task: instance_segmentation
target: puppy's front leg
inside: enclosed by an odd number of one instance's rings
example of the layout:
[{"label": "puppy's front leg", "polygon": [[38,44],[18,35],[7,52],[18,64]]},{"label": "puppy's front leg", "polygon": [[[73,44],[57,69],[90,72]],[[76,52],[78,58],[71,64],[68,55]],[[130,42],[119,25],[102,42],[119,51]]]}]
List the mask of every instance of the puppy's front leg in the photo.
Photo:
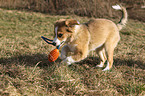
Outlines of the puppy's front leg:
[{"label": "puppy's front leg", "polygon": [[78,51],[78,49],[73,52],[67,52],[70,53],[66,58],[64,61],[69,65],[75,62],[78,62],[86,58],[88,53],[88,52],[87,48],[83,48],[86,50],[81,50],[79,49]]},{"label": "puppy's front leg", "polygon": [[72,63],[77,62],[71,57],[73,56],[70,56],[68,57],[63,61],[67,63],[67,65],[71,65]]},{"label": "puppy's front leg", "polygon": [[67,63],[69,66],[70,64],[75,62],[75,60],[73,60],[71,56],[73,55],[73,53],[68,46],[69,45],[65,45],[62,49],[60,58],[64,61],[63,62]]},{"label": "puppy's front leg", "polygon": [[66,45],[62,48],[60,59],[61,58],[63,60],[65,60],[67,58],[68,54],[70,51],[69,47]]},{"label": "puppy's front leg", "polygon": [[70,49],[66,44],[62,49],[60,58],[64,61],[63,62],[67,63],[69,65],[75,62],[75,61],[72,57],[74,52],[70,50]]}]

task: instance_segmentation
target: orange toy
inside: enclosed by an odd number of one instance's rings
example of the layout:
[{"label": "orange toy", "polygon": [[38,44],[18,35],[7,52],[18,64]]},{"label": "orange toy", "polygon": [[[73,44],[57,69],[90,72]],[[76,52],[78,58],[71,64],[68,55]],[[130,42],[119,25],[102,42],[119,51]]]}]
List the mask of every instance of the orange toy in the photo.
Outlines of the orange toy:
[{"label": "orange toy", "polygon": [[52,50],[49,54],[48,57],[49,62],[54,62],[56,59],[57,61],[57,59],[59,55],[59,50],[57,49]]},{"label": "orange toy", "polygon": [[58,50],[60,47],[62,43],[63,45],[63,42],[58,46],[55,45],[57,44],[52,41],[54,40],[51,40],[45,37],[41,36],[42,39],[47,43],[57,47],[58,48],[53,50],[49,53],[48,58],[48,59],[50,62],[54,62],[56,59],[57,61],[57,59],[59,55],[59,50]]}]

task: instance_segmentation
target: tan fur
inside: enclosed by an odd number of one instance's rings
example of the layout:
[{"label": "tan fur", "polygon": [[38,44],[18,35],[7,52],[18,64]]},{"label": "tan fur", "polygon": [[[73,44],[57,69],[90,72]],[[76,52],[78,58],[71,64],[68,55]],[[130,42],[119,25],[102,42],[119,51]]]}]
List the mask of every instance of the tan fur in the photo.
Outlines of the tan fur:
[{"label": "tan fur", "polygon": [[122,10],[122,17],[120,21],[117,25],[118,29],[120,30],[124,27],[127,22],[128,15],[125,7],[124,7],[120,5],[120,6]]},{"label": "tan fur", "polygon": [[[59,37],[57,37],[60,42],[65,41],[66,45],[62,48],[61,59],[70,64],[74,62],[77,62],[86,58],[88,54],[91,50],[96,50],[96,53],[99,55],[100,59],[100,64],[96,66],[101,67],[103,67],[106,60],[108,61],[107,66],[105,70],[109,70],[112,66],[113,62],[113,55],[114,49],[119,41],[120,39],[119,31],[120,29],[116,24],[109,20],[105,19],[93,19],[87,22],[88,23],[80,24],[76,20],[70,19],[64,19],[56,22],[55,27],[56,28],[57,26],[57,36],[61,36]],[[61,34],[62,36],[59,35]],[[55,34],[56,36],[56,33]]]}]

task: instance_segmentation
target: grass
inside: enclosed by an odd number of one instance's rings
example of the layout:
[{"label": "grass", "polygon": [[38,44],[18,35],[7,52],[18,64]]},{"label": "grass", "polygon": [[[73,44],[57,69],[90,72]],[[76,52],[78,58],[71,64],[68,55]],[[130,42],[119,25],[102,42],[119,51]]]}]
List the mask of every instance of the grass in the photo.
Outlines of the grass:
[{"label": "grass", "polygon": [[[54,47],[47,44],[39,37],[44,36],[53,39],[53,25],[55,21],[61,18],[74,18],[78,20],[82,23],[90,19],[85,17],[71,16],[53,16],[45,14],[38,13],[32,12],[25,12],[13,10],[9,10],[1,9],[0,12],[0,74],[0,95],[3,96],[47,96],[70,95],[75,95],[77,96],[84,95],[115,96],[125,95],[132,96],[144,96],[145,94],[145,40],[145,23],[134,20],[129,20],[127,26],[120,32],[121,38],[120,42],[115,50],[114,59],[114,63],[113,68],[109,71],[103,72],[99,69],[95,68],[95,66],[98,62],[98,58],[94,52],[91,52],[89,57],[84,60],[78,63],[68,66],[59,60],[53,63],[49,63],[47,59],[48,54]],[[117,19],[112,19],[114,21],[120,21]]]}]

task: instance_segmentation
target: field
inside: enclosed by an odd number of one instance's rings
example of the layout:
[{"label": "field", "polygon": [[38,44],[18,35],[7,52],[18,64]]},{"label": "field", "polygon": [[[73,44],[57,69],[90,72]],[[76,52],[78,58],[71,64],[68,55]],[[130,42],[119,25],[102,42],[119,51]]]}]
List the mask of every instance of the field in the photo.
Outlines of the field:
[{"label": "field", "polygon": [[[87,96],[125,96],[123,95],[132,96],[145,96],[145,23],[140,21],[129,19],[127,24],[125,28],[120,31],[121,39],[118,45],[115,50],[114,57],[114,63],[113,68],[109,71],[103,72],[99,69],[95,67],[98,62],[98,58],[95,53],[96,52],[91,52],[89,56],[84,60],[78,63],[68,66],[64,63],[62,63],[59,59],[53,63],[49,63],[47,58],[48,54],[54,47],[47,44],[41,39],[41,36],[45,36],[52,39],[53,37],[53,25],[56,20],[63,18],[73,18],[78,20],[82,23],[87,21],[91,18],[84,17],[74,16],[76,15],[68,16],[49,15],[45,14],[32,12],[19,11],[13,10],[0,9],[0,71],[0,95],[3,96],[60,96],[64,95]],[[117,23],[120,19],[110,19]]]}]

